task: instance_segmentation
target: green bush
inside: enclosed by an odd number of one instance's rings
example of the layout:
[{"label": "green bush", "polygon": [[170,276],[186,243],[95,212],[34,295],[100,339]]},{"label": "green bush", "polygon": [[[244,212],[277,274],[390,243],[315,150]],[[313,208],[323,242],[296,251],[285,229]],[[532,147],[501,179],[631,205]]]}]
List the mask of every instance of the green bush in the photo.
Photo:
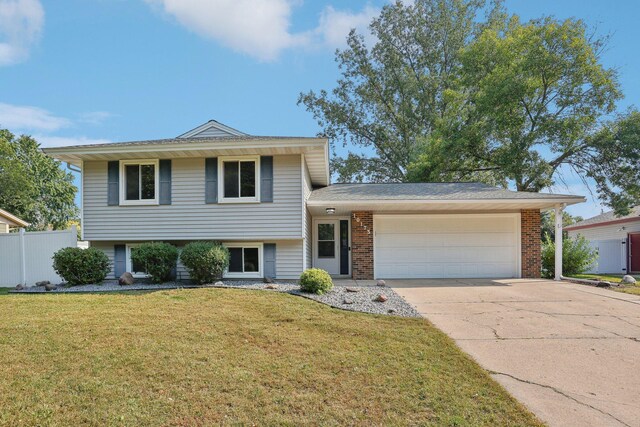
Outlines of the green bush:
[{"label": "green bush", "polygon": [[152,283],[162,283],[168,281],[171,275],[171,271],[175,268],[178,258],[178,251],[176,247],[168,243],[158,242],[153,242],[149,243],[144,243],[134,248],[131,252],[131,259],[132,263],[142,266],[144,270],[150,277]]},{"label": "green bush", "polygon": [[[562,270],[564,276],[570,276],[586,272],[597,260],[597,251],[591,247],[588,240],[582,236],[578,236],[575,238],[563,238],[563,266]],[[546,278],[554,278],[555,274],[555,243],[547,233],[542,244],[542,276]]]},{"label": "green bush", "polygon": [[109,271],[109,260],[106,254],[101,250],[94,248],[82,249],[75,247],[69,247],[58,250],[53,256],[53,267],[57,274],[61,276],[66,282],[72,285],[99,284],[104,280]]},{"label": "green bush", "polygon": [[300,276],[299,283],[302,291],[318,294],[323,294],[329,291],[333,288],[333,283],[329,273],[322,269],[312,268],[304,271]]},{"label": "green bush", "polygon": [[221,278],[224,271],[228,268],[229,262],[229,250],[218,242],[202,241],[188,243],[182,251],[180,255],[180,260],[187,270],[192,280],[198,284],[211,283]]}]

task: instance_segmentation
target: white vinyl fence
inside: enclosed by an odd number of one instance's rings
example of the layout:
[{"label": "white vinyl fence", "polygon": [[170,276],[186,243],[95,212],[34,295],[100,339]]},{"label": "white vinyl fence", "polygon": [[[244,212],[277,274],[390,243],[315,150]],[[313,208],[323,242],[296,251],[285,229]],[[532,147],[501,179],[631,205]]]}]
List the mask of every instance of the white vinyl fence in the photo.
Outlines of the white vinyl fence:
[{"label": "white vinyl fence", "polygon": [[61,248],[77,246],[77,233],[75,225],[71,229],[62,231],[26,232],[22,229],[17,233],[0,234],[0,287],[13,287],[20,284],[31,286],[36,282],[47,280],[53,283],[59,283],[63,280],[54,272],[52,265],[52,255]]}]

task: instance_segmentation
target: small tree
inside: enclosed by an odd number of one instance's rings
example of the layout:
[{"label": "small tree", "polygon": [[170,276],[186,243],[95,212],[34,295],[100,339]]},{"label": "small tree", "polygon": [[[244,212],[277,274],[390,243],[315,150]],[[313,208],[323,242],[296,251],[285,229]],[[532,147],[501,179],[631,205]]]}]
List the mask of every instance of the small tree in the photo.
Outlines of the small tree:
[{"label": "small tree", "polygon": [[[589,269],[596,261],[598,255],[596,250],[590,246],[589,241],[581,235],[574,238],[567,238],[563,239],[563,252],[562,256],[563,260],[563,275],[570,276],[583,273]],[[553,278],[555,275],[555,243],[547,233],[543,241],[542,248],[542,276],[546,278]]]}]

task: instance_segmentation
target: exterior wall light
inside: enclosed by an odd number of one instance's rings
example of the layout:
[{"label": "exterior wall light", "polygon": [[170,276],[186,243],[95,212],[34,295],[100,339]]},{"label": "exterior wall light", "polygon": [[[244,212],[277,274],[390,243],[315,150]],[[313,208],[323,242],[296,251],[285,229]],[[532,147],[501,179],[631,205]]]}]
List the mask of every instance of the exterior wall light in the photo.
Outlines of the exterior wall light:
[{"label": "exterior wall light", "polygon": [[327,208],[326,207],[326,212],[328,215],[332,215],[335,214],[335,208],[331,207]]}]

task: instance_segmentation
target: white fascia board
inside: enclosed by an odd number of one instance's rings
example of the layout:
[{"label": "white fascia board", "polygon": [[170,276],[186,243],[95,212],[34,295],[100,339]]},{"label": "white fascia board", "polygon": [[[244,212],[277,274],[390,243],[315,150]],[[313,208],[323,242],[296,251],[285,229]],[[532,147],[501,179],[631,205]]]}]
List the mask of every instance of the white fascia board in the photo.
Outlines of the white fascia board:
[{"label": "white fascia board", "polygon": [[364,200],[351,200],[329,201],[307,200],[308,206],[323,206],[334,205],[338,206],[359,205],[391,205],[400,203],[407,204],[482,204],[486,203],[505,204],[552,204],[554,205],[559,203],[574,204],[585,202],[586,198],[578,196],[579,197],[565,198],[515,199],[469,199],[455,200],[451,199],[443,200],[428,200],[408,199],[386,200],[378,200],[372,199]]}]

